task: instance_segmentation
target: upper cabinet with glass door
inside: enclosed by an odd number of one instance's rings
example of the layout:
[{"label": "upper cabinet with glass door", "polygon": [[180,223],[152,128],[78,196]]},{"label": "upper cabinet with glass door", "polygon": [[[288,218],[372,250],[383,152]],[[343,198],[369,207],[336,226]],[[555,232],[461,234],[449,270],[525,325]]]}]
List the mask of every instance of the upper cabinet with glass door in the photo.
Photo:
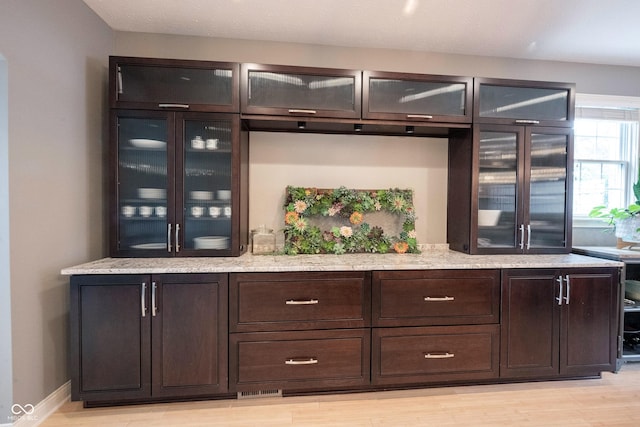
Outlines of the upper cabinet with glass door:
[{"label": "upper cabinet with glass door", "polygon": [[474,123],[512,124],[569,127],[573,126],[575,99],[575,85],[568,83],[560,83],[504,80],[500,79],[474,78]]},{"label": "upper cabinet with glass door", "polygon": [[110,108],[222,112],[239,112],[238,86],[239,82],[239,65],[235,63],[157,59],[153,58],[110,57]]},{"label": "upper cabinet with glass door", "polygon": [[112,116],[111,177],[111,213],[110,256],[238,256],[246,250],[248,241],[248,192],[246,188],[248,180],[248,138],[240,132],[239,114],[165,112],[138,110],[112,110]]},{"label": "upper cabinet with glass door", "polygon": [[346,118],[361,119],[361,70],[348,70],[268,65],[250,64],[242,64],[241,90],[242,114],[270,115],[309,118],[317,117]]},{"label": "upper cabinet with glass door", "polygon": [[473,88],[471,78],[461,77],[363,71],[363,118],[368,119],[431,122],[471,123],[472,119],[471,113]]}]

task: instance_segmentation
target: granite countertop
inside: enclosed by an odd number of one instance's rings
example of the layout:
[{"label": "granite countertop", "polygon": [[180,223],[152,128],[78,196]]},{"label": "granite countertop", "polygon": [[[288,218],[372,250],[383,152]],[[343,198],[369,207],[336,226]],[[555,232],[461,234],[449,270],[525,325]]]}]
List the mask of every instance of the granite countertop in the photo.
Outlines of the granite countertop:
[{"label": "granite countertop", "polygon": [[640,249],[621,248],[600,246],[580,246],[576,247],[573,247],[573,252],[584,255],[603,258],[630,263],[640,263]]},{"label": "granite countertop", "polygon": [[248,253],[238,257],[131,258],[106,258],[62,269],[61,274],[66,275],[95,274],[151,274],[174,273],[263,272],[326,271],[418,270],[441,269],[491,269],[514,268],[560,268],[583,267],[623,267],[623,262],[590,257],[576,254],[531,255],[470,255],[450,250],[435,247],[423,250],[421,254],[356,254],[334,255],[300,255],[296,256],[278,255],[253,255]]}]

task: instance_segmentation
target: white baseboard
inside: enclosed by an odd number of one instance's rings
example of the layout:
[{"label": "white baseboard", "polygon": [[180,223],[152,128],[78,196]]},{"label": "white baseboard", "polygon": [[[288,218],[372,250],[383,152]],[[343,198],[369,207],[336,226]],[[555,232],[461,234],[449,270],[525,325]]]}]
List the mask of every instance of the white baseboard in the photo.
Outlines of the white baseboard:
[{"label": "white baseboard", "polygon": [[17,415],[15,421],[14,419],[13,427],[36,427],[65,403],[70,401],[70,382],[68,381],[32,408],[34,410],[28,414]]}]

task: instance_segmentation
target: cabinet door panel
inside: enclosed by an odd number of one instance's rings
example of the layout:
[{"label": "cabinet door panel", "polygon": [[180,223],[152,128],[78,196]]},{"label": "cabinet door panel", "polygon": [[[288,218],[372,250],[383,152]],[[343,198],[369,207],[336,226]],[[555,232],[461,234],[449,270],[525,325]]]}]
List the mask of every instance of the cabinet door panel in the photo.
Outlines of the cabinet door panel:
[{"label": "cabinet door panel", "polygon": [[524,197],[528,204],[528,217],[523,222],[528,224],[527,236],[525,249],[530,252],[543,252],[547,250],[568,248],[569,232],[567,220],[571,215],[571,194],[569,172],[570,131],[564,129],[542,128],[531,128],[526,129],[529,143],[526,173],[526,180],[529,184],[525,189]]},{"label": "cabinet door panel", "polygon": [[112,255],[128,256],[168,256],[168,246],[167,225],[171,219],[171,170],[169,159],[172,155],[173,139],[170,129],[172,125],[171,116],[164,113],[142,112],[117,112],[112,115],[112,123],[115,140],[112,141],[112,187],[116,200],[112,206],[111,251]]},{"label": "cabinet door panel", "polygon": [[494,378],[498,376],[499,338],[499,325],[480,325],[478,326],[459,326],[395,328],[374,328],[372,342],[372,383],[377,384],[403,384],[455,380],[466,380],[484,378]]},{"label": "cabinet door panel", "polygon": [[499,303],[500,297],[499,270],[458,271],[454,270],[432,270],[430,271],[398,272],[375,272],[373,278],[373,326],[409,326],[498,323],[499,319]]},{"label": "cabinet door panel", "polygon": [[501,352],[501,377],[553,376],[559,373],[559,308],[556,298],[560,289],[555,279],[559,276],[552,270],[534,270],[530,271],[506,270],[503,274]]},{"label": "cabinet door panel", "polygon": [[563,373],[576,375],[597,373],[603,370],[615,370],[616,349],[615,340],[619,318],[617,314],[617,275],[612,272],[588,273],[574,273],[569,270],[569,290],[565,289],[565,295],[569,297],[569,301],[565,303],[562,313],[561,341],[563,345],[564,352],[562,358]]},{"label": "cabinet door panel", "polygon": [[151,302],[157,306],[153,317],[153,360],[154,396],[182,396],[226,392],[227,386],[226,304],[226,278],[221,275],[186,275],[166,276],[154,276],[155,293],[151,293],[156,300]]},{"label": "cabinet door panel", "polygon": [[366,385],[369,381],[370,333],[368,329],[345,329],[341,330],[248,333],[230,334],[232,368],[231,379],[237,391],[243,391],[278,388],[294,390],[314,388],[356,386]]},{"label": "cabinet door panel", "polygon": [[71,321],[72,395],[74,400],[108,400],[149,397],[150,393],[150,314],[148,310],[149,283],[148,276],[74,276],[71,280]]},{"label": "cabinet door panel", "polygon": [[514,127],[489,127],[485,126],[476,131],[478,142],[478,177],[476,218],[477,230],[476,244],[478,253],[509,253],[522,252],[524,243],[521,229],[523,208],[521,193],[524,169],[524,134],[522,128]]},{"label": "cabinet door panel", "polygon": [[369,273],[349,272],[331,272],[327,273],[307,273],[303,274],[291,273],[257,274],[232,274],[230,295],[231,329],[235,332],[288,330],[342,328],[351,328],[368,326],[370,301],[370,288],[368,282]]}]

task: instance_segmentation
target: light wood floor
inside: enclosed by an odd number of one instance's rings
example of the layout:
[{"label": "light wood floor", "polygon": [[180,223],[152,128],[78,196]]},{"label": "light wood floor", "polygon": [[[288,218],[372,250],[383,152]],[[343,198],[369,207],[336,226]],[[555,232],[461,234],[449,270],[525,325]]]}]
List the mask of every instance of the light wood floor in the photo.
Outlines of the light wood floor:
[{"label": "light wood floor", "polygon": [[133,427],[152,426],[348,426],[489,426],[493,427],[512,426],[607,426],[640,426],[640,363],[624,364],[619,373],[604,373],[602,379],[458,387],[336,395],[211,401],[186,403],[159,404],[106,408],[83,409],[80,402],[69,402],[42,423],[42,427],[93,426]]}]

